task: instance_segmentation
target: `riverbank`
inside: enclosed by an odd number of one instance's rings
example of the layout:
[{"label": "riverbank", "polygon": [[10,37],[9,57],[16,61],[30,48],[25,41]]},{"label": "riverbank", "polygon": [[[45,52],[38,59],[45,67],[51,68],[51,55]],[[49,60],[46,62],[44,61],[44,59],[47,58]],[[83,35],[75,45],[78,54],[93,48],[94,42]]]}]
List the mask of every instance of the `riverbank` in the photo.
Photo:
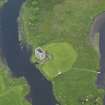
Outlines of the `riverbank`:
[{"label": "riverbank", "polygon": [[9,104],[12,105],[18,105],[22,104],[23,105],[31,105],[30,102],[27,101],[26,96],[27,95],[29,94],[30,88],[24,77],[18,78],[16,78],[16,75],[15,77],[8,66],[6,59],[3,52],[3,47],[2,49],[3,45],[2,34],[1,26],[2,28],[1,23],[2,19],[1,18],[1,14],[3,6],[5,6],[5,3],[7,3],[7,0],[0,0],[0,10],[1,8],[0,15],[0,104],[5,105]]},{"label": "riverbank", "polygon": [[99,14],[93,19],[93,23],[92,23],[89,35],[90,35],[90,40],[93,46],[97,51],[100,57],[100,53],[99,49],[100,51],[99,47],[99,43],[100,31],[102,27],[105,22],[105,12],[103,12]]},{"label": "riverbank", "polygon": [[[9,105],[7,104],[14,105],[21,105],[19,104],[26,105],[31,105],[30,102],[27,101],[26,96],[27,95],[29,94],[30,90],[30,88],[24,77],[18,78],[16,78],[16,75],[15,77],[8,66],[6,59],[3,52],[3,47],[2,49],[3,45],[2,35],[1,24],[1,11],[0,13],[0,104],[5,105]],[[2,8],[5,4],[7,2],[2,1],[2,3],[0,0],[0,4],[1,10]]]},{"label": "riverbank", "polygon": [[[104,89],[105,87],[105,81],[104,83],[105,79],[104,80],[105,72],[104,74],[105,71],[105,65],[104,67],[105,63],[104,64],[105,60],[105,54],[104,56],[105,52],[105,46],[104,48],[105,42],[105,36],[104,38],[105,34],[105,30],[104,32],[105,28],[105,12],[102,13],[95,17],[91,28],[90,35],[90,39],[93,46],[98,52],[100,57],[100,72],[97,76],[97,83],[96,81],[97,87],[102,88]],[[105,100],[104,103],[105,105]]]},{"label": "riverbank", "polygon": [[2,47],[3,53],[4,55],[9,68],[11,70],[12,74],[18,77],[23,77],[25,78],[27,82],[30,87],[30,95],[32,99],[32,105],[46,105],[48,104],[53,105],[57,104],[57,102],[54,97],[52,91],[52,86],[51,82],[47,80],[35,66],[34,64],[30,62],[30,55],[28,51],[26,46],[22,46],[20,45],[20,41],[18,39],[18,27],[17,20],[19,15],[19,11],[24,0],[9,0],[8,3],[7,2],[2,10],[1,15],[2,22],[1,20],[2,38]]},{"label": "riverbank", "polygon": [[0,8],[8,1],[6,0],[0,0]]},{"label": "riverbank", "polygon": [[[90,42],[90,37],[89,35],[90,27],[93,21],[94,17],[105,10],[105,1],[103,0],[99,2],[95,0],[91,1],[91,0],[88,2],[84,0],[80,1],[76,1],[76,2],[72,0],[57,1],[53,0],[54,1],[49,2],[45,0],[42,3],[40,0],[36,1],[30,0],[26,0],[21,10],[19,22],[20,30],[21,42],[26,43],[32,47],[32,55],[31,59],[32,63],[36,62],[35,56],[34,53],[35,48],[45,46],[49,44],[60,43],[64,43],[66,42],[70,44],[73,48],[77,54],[77,58],[75,62],[70,69],[66,72],[64,72],[50,80],[53,84],[53,90],[55,95],[59,102],[63,105],[67,105],[71,104],[74,105],[78,105],[82,104],[78,101],[81,97],[84,97],[92,95],[92,97],[98,97],[98,95],[101,99],[101,103],[99,104],[102,104],[103,94],[104,96],[104,91],[101,89],[97,89],[96,84],[97,73],[99,69],[99,55]],[[40,71],[44,74],[48,73],[49,70],[49,76],[53,74],[51,73],[56,70],[55,65],[54,67],[50,66],[48,66],[46,70],[40,69]],[[68,60],[64,60],[66,61],[61,65],[65,65],[65,63],[69,61]],[[94,103],[95,99],[91,102],[89,101],[90,104]],[[79,68],[78,69],[77,71],[72,70],[75,68]],[[87,73],[87,69],[92,72]],[[50,48],[55,51],[56,49],[54,48]],[[66,52],[63,56],[67,56]],[[49,77],[45,75],[46,79],[47,78]],[[81,72],[81,69],[85,70]],[[55,63],[58,64],[57,60]],[[56,60],[57,57],[54,56]],[[56,68],[60,68],[59,66]],[[49,53],[49,48],[48,51]]]}]

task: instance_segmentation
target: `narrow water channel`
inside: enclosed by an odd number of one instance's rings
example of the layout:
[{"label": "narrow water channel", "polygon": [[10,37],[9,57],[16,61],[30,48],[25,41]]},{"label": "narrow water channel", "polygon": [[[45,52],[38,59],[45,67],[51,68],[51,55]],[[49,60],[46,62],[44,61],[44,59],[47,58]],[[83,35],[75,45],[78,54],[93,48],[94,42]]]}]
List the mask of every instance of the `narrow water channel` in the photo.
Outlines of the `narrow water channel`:
[{"label": "narrow water channel", "polygon": [[[100,71],[101,73],[98,75],[98,78],[97,78],[97,85],[99,88],[102,88],[105,89],[105,21],[104,22],[103,25],[101,26],[101,29],[100,29],[100,53],[101,53],[101,56],[100,56]],[[105,96],[104,96],[104,102],[103,105],[105,105]],[[105,19],[104,19],[105,20]]]},{"label": "narrow water channel", "polygon": [[28,51],[24,46],[22,50],[21,48],[18,39],[18,28],[17,19],[19,15],[19,13],[21,6],[24,1],[25,0],[8,0],[8,1],[4,6],[0,14],[1,22],[0,22],[2,33],[1,32],[0,37],[2,40],[2,49],[5,57],[7,61],[9,67],[13,74],[14,75],[18,77],[23,76],[25,77],[29,84],[31,88],[31,90],[30,94],[32,98],[32,105],[56,105],[56,101],[53,95],[52,88],[52,84],[40,73],[38,69],[36,69],[35,65],[30,63],[29,58],[30,57]]},{"label": "narrow water channel", "polygon": [[100,31],[99,29],[100,37],[100,74],[98,75],[97,82],[97,86],[100,88],[105,88],[105,18],[104,21],[102,25],[101,26]]}]

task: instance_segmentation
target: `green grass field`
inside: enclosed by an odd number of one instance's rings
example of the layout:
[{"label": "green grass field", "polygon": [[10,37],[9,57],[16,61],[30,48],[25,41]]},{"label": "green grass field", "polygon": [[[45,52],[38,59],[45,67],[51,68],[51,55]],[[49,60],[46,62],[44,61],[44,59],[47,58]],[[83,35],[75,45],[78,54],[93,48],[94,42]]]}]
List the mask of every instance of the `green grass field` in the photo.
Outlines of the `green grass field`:
[{"label": "green grass field", "polygon": [[[97,74],[93,72],[94,73],[87,71],[86,72],[84,68],[84,71],[80,71],[81,69],[82,68],[78,68],[78,70],[71,69],[71,70],[59,76],[53,80],[54,91],[55,95],[58,100],[58,101],[62,103],[61,105],[97,105],[103,105],[103,96],[105,95],[101,95],[104,93],[104,90],[100,89],[97,89],[96,86],[95,82],[96,78],[96,76]],[[83,104],[82,104],[82,100],[80,99],[87,97],[88,101]],[[97,102],[96,101],[97,97],[98,98],[98,102]],[[97,103],[98,104],[95,104],[95,102]]]},{"label": "green grass field", "polygon": [[[74,62],[68,58],[64,57],[61,59],[59,59],[59,55],[63,53],[59,53],[58,55],[55,54],[54,58],[59,60],[57,60],[50,61],[46,64],[43,64],[43,66],[41,69],[42,73],[46,75],[46,79],[48,75],[51,77],[55,77],[52,81],[54,89],[54,93],[57,99],[60,101],[61,105],[80,105],[82,104],[78,102],[78,99],[82,96],[93,94],[93,96],[97,96],[101,97],[101,102],[96,105],[98,105],[102,105],[102,98],[104,93],[103,90],[97,89],[95,84],[96,80],[97,71],[99,70],[99,56],[95,48],[93,47],[88,35],[94,18],[99,14],[105,11],[105,0],[54,0],[48,1],[50,0],[26,0],[21,10],[19,21],[20,29],[19,31],[20,35],[19,39],[24,43],[25,43],[29,44],[32,48],[33,53],[32,54],[31,61],[33,62],[34,57],[35,57],[34,53],[34,49],[37,47],[42,46],[50,46],[49,42],[50,43],[62,43],[66,42],[66,43],[70,44],[75,51],[74,53],[71,53],[63,52],[64,55],[72,54],[72,57],[74,57],[76,51],[77,58],[75,62]],[[63,74],[56,76],[54,76],[58,74],[58,68],[62,67]],[[95,105],[93,102],[89,102],[91,103],[86,103],[83,105]],[[51,48],[47,48],[52,51],[51,52],[55,51],[55,50],[52,45]],[[65,59],[65,63],[62,63],[63,59]],[[58,53],[59,52],[59,48],[57,48]],[[62,46],[61,48],[62,50],[64,46]],[[68,65],[73,65],[69,67]],[[69,48],[67,48],[68,50],[69,52]],[[55,63],[50,63],[53,62]],[[75,70],[73,69],[76,68]]]},{"label": "green grass field", "polygon": [[70,44],[66,43],[53,43],[43,46],[44,50],[48,52],[49,56],[51,56],[47,62],[45,64],[41,65],[41,68],[42,70],[49,79],[52,79],[58,75],[64,72],[66,72],[72,68],[72,66],[76,60],[77,56],[76,52],[75,51]]},{"label": "green grass field", "polygon": [[[42,46],[50,42],[50,43],[55,42],[67,42],[71,44],[78,54],[78,58],[77,61],[76,66],[82,66],[86,68],[97,68],[97,70],[99,66],[98,63],[98,58],[97,54],[92,47],[88,37],[89,30],[94,17],[103,11],[104,11],[105,7],[105,3],[104,0],[101,0],[100,3],[97,3],[96,0],[91,1],[91,0],[87,3],[86,1],[82,0],[81,1],[81,2],[77,0],[74,1],[70,0],[65,0],[59,3],[55,3],[55,5],[50,3],[45,0],[44,3],[39,0],[40,1],[27,0],[22,9],[22,11],[20,17],[20,28],[21,26],[20,33],[21,38],[22,36],[22,41],[26,42],[27,43],[32,46],[33,50],[33,55],[34,53],[34,48],[39,47],[37,46]],[[93,59],[90,58],[93,57]],[[48,6],[51,5],[53,6]]]}]

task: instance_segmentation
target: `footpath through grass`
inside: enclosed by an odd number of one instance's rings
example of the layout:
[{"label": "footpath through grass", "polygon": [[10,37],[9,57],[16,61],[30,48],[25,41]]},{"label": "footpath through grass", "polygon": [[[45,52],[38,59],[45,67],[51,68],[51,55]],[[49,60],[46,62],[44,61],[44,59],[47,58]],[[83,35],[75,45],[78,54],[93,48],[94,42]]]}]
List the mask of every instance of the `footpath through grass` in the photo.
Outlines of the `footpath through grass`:
[{"label": "footpath through grass", "polygon": [[[34,51],[36,47],[50,46],[49,43],[69,43],[77,54],[77,57],[75,61],[73,60],[69,60],[69,58],[66,58],[66,54],[70,56],[71,58],[71,54],[72,54],[73,59],[75,58],[73,53],[71,53],[70,52],[69,48],[67,48],[69,53],[64,54],[62,58],[58,60],[60,54],[63,54],[61,53],[60,53],[54,56],[56,60],[50,61],[41,68],[42,73],[45,74],[52,76],[50,78],[54,77],[52,80],[55,95],[61,104],[62,105],[93,105],[97,104],[98,105],[102,105],[102,98],[104,93],[103,90],[97,89],[95,84],[96,80],[96,74],[95,74],[91,72],[83,72],[79,71],[79,69],[77,71],[72,69],[71,64],[73,68],[80,68],[82,69],[86,68],[92,70],[96,70],[96,73],[99,69],[99,57],[97,51],[95,50],[90,42],[89,37],[89,31],[94,18],[99,14],[105,11],[105,0],[53,0],[26,0],[21,10],[19,22],[20,28],[19,32],[20,34],[19,39],[24,43],[25,43],[29,44],[32,48],[32,55],[31,59],[34,64],[33,58],[34,60],[35,54],[34,56]],[[92,99],[87,100],[86,96],[87,98],[88,95],[93,97],[94,99],[98,100],[98,102],[94,101],[89,101]],[[48,51],[55,52],[56,52],[56,48],[52,46],[48,48]],[[53,76],[58,74],[58,67],[60,67],[60,69],[63,73],[55,78],[55,76]],[[84,103],[80,103],[79,99],[83,96],[82,102],[84,102]],[[62,59],[65,59],[65,63],[61,61],[63,61]],[[62,50],[64,46],[60,47]],[[88,102],[85,103],[84,100]],[[66,72],[64,73],[64,71],[68,71]]]}]

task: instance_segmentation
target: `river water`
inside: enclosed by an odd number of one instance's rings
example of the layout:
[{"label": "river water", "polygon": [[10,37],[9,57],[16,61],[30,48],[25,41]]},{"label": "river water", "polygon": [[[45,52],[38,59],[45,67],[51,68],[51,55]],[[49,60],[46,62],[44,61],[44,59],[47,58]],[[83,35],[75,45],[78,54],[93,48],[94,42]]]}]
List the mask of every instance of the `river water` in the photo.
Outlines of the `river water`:
[{"label": "river water", "polygon": [[99,60],[100,66],[100,74],[97,75],[97,79],[96,84],[98,88],[105,88],[105,12],[102,13],[95,17],[93,23],[91,27],[90,34],[90,39],[92,43],[93,44],[97,46],[98,48],[98,43],[94,43],[97,38],[94,37],[97,37],[96,34],[98,31],[100,36],[99,37],[99,52],[100,62]]},{"label": "river water", "polygon": [[17,17],[18,19],[20,9],[24,0],[8,0],[8,1],[4,6],[0,14],[1,21],[0,23],[2,32],[0,34],[0,39],[2,39],[2,48],[1,46],[4,55],[6,59],[8,65],[14,76],[18,77],[16,78],[23,76],[25,77],[31,89],[30,95],[32,99],[32,105],[56,105],[56,101],[54,97],[52,89],[52,85],[51,82],[46,79],[34,65],[35,64],[31,64],[29,60],[30,56],[26,47],[24,46],[21,50],[20,42],[19,44],[18,37],[18,30]]},{"label": "river water", "polygon": [[[100,56],[101,54],[100,59],[100,73],[97,77],[97,85],[100,89],[101,88],[105,89],[105,21],[104,21],[102,26],[101,27],[99,33],[100,31]],[[105,98],[104,96],[104,101],[103,105],[105,105]],[[105,19],[104,18],[104,20],[105,20]]]},{"label": "river water", "polygon": [[97,82],[97,86],[100,88],[105,88],[105,19],[104,17],[104,21],[99,31],[100,35],[100,72],[102,72],[98,75]]}]

